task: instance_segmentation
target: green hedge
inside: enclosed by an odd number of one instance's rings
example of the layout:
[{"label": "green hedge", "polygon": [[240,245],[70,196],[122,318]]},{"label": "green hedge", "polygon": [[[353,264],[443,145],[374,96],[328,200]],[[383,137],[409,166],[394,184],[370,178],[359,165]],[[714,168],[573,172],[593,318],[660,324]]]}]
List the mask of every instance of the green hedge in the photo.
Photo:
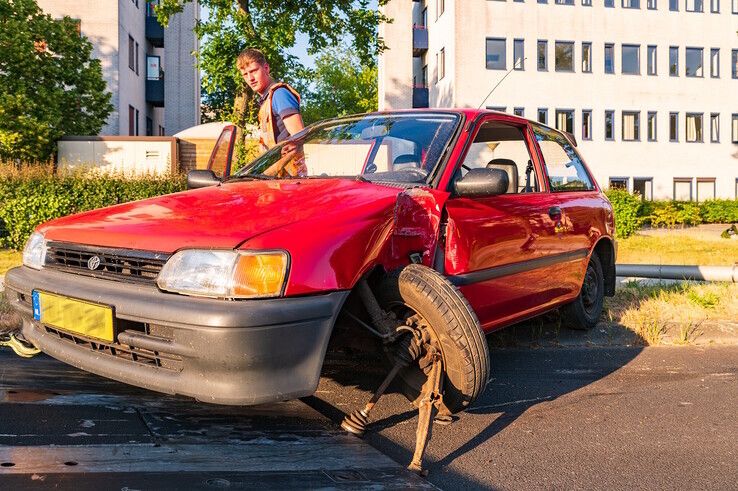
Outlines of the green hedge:
[{"label": "green hedge", "polygon": [[649,225],[653,227],[669,227],[697,225],[703,223],[738,223],[738,200],[727,200],[723,199],[711,200],[700,203],[672,201],[643,201],[639,195],[631,194],[624,190],[612,189],[605,192],[612,204],[615,214],[616,228],[618,238],[624,238],[631,235],[644,225]]},{"label": "green hedge", "polygon": [[185,176],[145,177],[128,178],[120,176],[100,176],[92,177],[70,176],[58,176],[51,173],[34,170],[26,172],[4,174],[0,173],[0,247],[21,249],[34,228],[39,224],[58,217],[102,207],[179,191],[185,189]]}]

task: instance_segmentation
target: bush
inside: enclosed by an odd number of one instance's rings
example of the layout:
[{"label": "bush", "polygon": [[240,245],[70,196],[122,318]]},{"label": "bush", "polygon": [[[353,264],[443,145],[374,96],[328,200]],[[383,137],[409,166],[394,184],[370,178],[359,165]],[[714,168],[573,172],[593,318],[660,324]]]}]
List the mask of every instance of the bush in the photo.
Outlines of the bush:
[{"label": "bush", "polygon": [[617,238],[625,238],[633,234],[641,227],[643,222],[642,211],[644,203],[639,195],[635,194],[630,194],[628,191],[620,189],[612,189],[605,192],[612,205],[615,216],[616,234]]},{"label": "bush", "polygon": [[719,199],[717,200],[710,200],[702,203],[700,212],[703,222],[708,223],[738,223],[738,200],[729,200]]},{"label": "bush", "polygon": [[50,167],[34,167],[15,169],[0,165],[0,246],[20,250],[36,226],[49,220],[74,213],[179,191],[185,188],[185,176],[155,176],[133,177],[102,175],[92,175],[84,176],[79,174],[62,176],[54,174]]}]

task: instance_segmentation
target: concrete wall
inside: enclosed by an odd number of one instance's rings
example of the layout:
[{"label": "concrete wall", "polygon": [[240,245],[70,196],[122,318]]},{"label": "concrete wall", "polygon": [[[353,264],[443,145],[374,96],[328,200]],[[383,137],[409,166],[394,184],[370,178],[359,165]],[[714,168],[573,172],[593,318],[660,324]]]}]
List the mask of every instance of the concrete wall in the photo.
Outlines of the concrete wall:
[{"label": "concrete wall", "polygon": [[182,130],[200,123],[200,81],[194,54],[198,49],[198,41],[192,29],[199,18],[199,7],[196,1],[186,4],[182,13],[175,15],[164,32],[164,49],[163,64],[165,72],[165,126],[167,134],[174,134]]},{"label": "concrete wall", "polygon": [[[445,45],[447,79],[436,84],[434,76],[430,76],[430,107],[477,107],[513,65],[513,39],[524,39],[525,70],[512,72],[482,106],[503,107],[511,114],[516,107],[524,108],[526,118],[536,119],[537,108],[548,108],[548,123],[554,127],[556,109],[574,109],[574,131],[587,162],[601,185],[607,186],[611,177],[626,177],[631,190],[635,178],[651,178],[655,198],[673,198],[674,178],[691,178],[693,199],[696,199],[698,178],[714,178],[717,196],[735,198],[738,175],[738,146],[731,143],[731,115],[738,113],[738,80],[731,78],[731,51],[738,48],[738,15],[732,14],[730,1],[721,0],[721,13],[710,13],[710,2],[706,0],[703,13],[685,12],[685,1],[679,1],[680,12],[670,12],[668,0],[658,0],[658,10],[648,10],[643,0],[640,9],[623,9],[621,0],[615,0],[615,8],[604,8],[602,0],[593,0],[591,7],[581,5],[581,0],[575,0],[575,5],[540,4],[535,1],[445,0],[447,11],[435,20],[436,0],[428,0],[429,73],[436,74],[435,53]],[[486,70],[486,41],[488,37],[506,39],[506,70]],[[574,41],[574,72],[556,72],[555,67],[555,41]],[[685,77],[686,47],[704,47],[704,77]],[[640,44],[640,75],[622,74],[622,44]],[[622,111],[640,111],[640,141],[624,141],[622,133]],[[686,143],[686,113],[703,113],[703,143]],[[393,58],[384,62],[394,70],[389,73],[380,72],[380,80],[388,85],[386,92],[391,94],[393,73],[402,72],[402,65],[413,67],[413,59],[398,49],[387,56],[403,53],[404,60]],[[538,40],[548,40],[548,71],[538,71],[536,65],[536,45]],[[604,73],[604,43],[615,44],[615,74]],[[647,45],[657,45],[657,76],[646,75]],[[582,73],[582,42],[592,42],[592,73]],[[669,77],[669,46],[679,46],[679,77]],[[592,110],[592,141],[582,141],[582,110]],[[710,78],[710,48],[720,48],[720,78]],[[657,142],[647,142],[647,112],[657,112]],[[720,113],[720,143],[710,143],[710,113]],[[615,111],[613,141],[604,140],[605,110]],[[678,112],[679,142],[669,142],[669,112]],[[391,47],[405,42],[405,38],[388,37],[387,42]],[[393,0],[386,9],[400,9],[401,5]]]},{"label": "concrete wall", "polygon": [[39,7],[53,18],[60,18],[67,16],[81,20],[81,33],[88,38],[93,45],[93,56],[101,61],[103,73],[103,77],[112,96],[112,102],[115,108],[100,133],[106,135],[116,135],[120,133],[119,94],[119,63],[118,8],[119,0],[37,0]]},{"label": "concrete wall", "polygon": [[76,139],[72,140],[64,139],[58,142],[59,169],[72,171],[93,169],[102,173],[116,173],[128,175],[157,174],[159,175],[177,171],[177,139],[173,137],[164,138],[150,137],[143,137],[129,140],[124,137],[108,137],[104,138]]}]

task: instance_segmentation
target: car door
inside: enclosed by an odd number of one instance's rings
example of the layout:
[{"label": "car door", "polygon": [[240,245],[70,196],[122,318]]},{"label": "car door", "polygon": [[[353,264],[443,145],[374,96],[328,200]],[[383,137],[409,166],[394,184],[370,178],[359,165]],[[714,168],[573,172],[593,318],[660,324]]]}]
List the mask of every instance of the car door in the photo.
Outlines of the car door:
[{"label": "car door", "polygon": [[564,285],[567,291],[566,298],[576,295],[582,282],[586,269],[589,253],[592,249],[595,240],[605,232],[597,224],[602,220],[594,214],[602,211],[602,199],[597,190],[595,183],[574,146],[573,139],[559,132],[541,125],[533,124],[531,126],[543,163],[549,187],[561,212],[560,233],[560,244],[566,251],[570,259],[561,264],[562,273],[569,281]]},{"label": "car door", "polygon": [[506,194],[474,198],[452,196],[446,204],[447,220],[444,253],[444,272],[462,291],[478,315],[483,329],[487,331],[510,323],[543,310],[561,296],[560,283],[555,279],[557,255],[565,249],[559,245],[559,224],[560,214],[557,198],[550,193],[541,178],[542,169],[533,134],[525,120],[508,119],[496,114],[481,121],[461,162],[458,162],[454,179],[460,179],[470,169],[477,167],[492,167],[507,170],[511,182]]}]

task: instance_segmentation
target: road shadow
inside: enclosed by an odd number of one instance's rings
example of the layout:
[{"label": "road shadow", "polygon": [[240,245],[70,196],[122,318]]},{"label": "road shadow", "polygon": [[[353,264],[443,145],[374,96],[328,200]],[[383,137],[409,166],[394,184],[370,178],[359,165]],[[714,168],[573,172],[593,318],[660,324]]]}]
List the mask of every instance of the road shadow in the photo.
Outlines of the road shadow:
[{"label": "road shadow", "polygon": [[[437,443],[445,452],[436,460],[427,462],[431,483],[443,487],[478,489],[493,489],[494,483],[481,482],[476,478],[450,469],[455,461],[473,452],[483,443],[492,440],[531,408],[555,400],[584,388],[612,374],[632,361],[642,350],[643,342],[636,338],[634,347],[588,347],[583,339],[577,347],[558,346],[553,348],[537,341],[521,347],[509,347],[508,340],[500,342],[502,333],[487,335],[492,364],[490,380],[485,391],[473,404],[448,430],[437,427],[434,434],[436,441],[445,440],[456,425],[463,425],[467,413],[474,415],[488,415],[491,419],[486,426],[468,439],[450,447],[447,441]],[[401,464],[410,462],[414,450],[409,428],[414,431],[417,413],[408,402],[404,410],[395,408],[395,414],[375,414],[366,436],[368,442]],[[361,367],[351,367],[351,358],[339,357],[338,363],[334,366],[329,358],[324,374],[342,385],[359,389],[369,395],[379,385],[385,372],[373,366],[370,371],[365,369],[367,361],[352,360]],[[314,397],[310,404],[338,424],[346,412],[362,407],[363,403],[335,407],[323,397]],[[516,326],[518,338],[530,337],[540,324],[535,321]],[[574,331],[571,336],[588,337],[588,332]],[[390,429],[399,425],[405,428],[394,432]],[[390,386],[389,394],[398,392],[396,387]],[[435,445],[431,439],[430,448]]]}]

